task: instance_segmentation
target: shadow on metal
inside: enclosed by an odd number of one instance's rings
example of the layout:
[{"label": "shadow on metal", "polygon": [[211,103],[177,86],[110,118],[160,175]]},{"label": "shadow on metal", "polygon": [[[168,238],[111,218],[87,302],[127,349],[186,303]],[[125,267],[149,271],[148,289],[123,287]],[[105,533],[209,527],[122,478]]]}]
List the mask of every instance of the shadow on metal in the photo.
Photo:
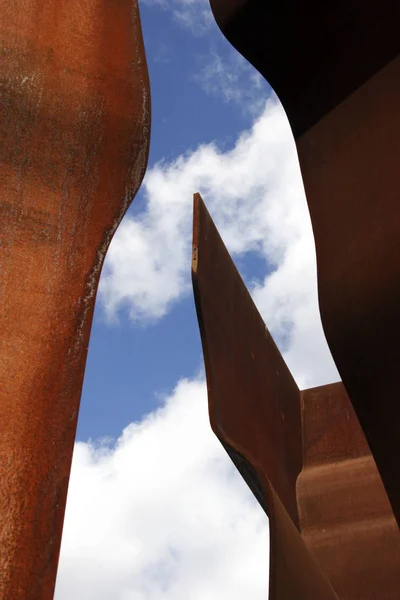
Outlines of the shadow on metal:
[{"label": "shadow on metal", "polygon": [[328,2],[287,0],[276,2],[265,0],[210,0],[215,19],[226,37],[239,52],[252,63],[273,87],[285,109],[294,134],[315,238],[321,319],[329,347],[369,444],[397,519],[400,525],[400,480],[398,462],[400,455],[400,403],[398,399],[400,352],[400,144],[400,2],[396,0],[365,1],[361,0]]}]

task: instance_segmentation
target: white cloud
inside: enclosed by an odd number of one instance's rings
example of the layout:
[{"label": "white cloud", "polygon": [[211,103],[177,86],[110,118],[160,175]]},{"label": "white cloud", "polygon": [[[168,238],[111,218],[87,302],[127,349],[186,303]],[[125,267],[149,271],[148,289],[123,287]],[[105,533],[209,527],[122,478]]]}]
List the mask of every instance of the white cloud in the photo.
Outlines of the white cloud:
[{"label": "white cloud", "polygon": [[[204,53],[194,56],[198,66],[198,70],[192,78],[208,95],[216,97],[227,103],[234,103],[246,114],[250,113],[253,117],[259,115],[265,102],[265,98],[270,89],[269,85],[261,75],[224,37],[216,23],[211,10],[209,0],[141,0],[145,4],[163,10],[171,15],[173,20],[187,30],[191,36],[205,36]],[[168,48],[161,45],[156,56],[156,60],[163,61],[169,56]]]},{"label": "white cloud", "polygon": [[142,0],[143,3],[149,6],[155,6],[170,11],[174,19],[177,23],[190,30],[192,34],[199,36],[203,35],[209,31],[212,26],[216,25],[210,7],[209,0]]},{"label": "white cloud", "polygon": [[264,111],[251,130],[242,134],[233,149],[223,153],[216,145],[205,145],[171,163],[157,165],[147,173],[144,184],[146,208],[138,217],[125,219],[111,244],[100,286],[100,299],[109,318],[114,318],[122,307],[126,307],[133,320],[155,320],[164,316],[173,304],[191,292],[189,271],[191,247],[192,199],[193,192],[200,191],[230,252],[236,257],[254,251],[265,259],[266,265],[273,265],[276,271],[254,285],[253,296],[271,332],[280,346],[291,370],[301,386],[316,385],[339,379],[325,341],[318,312],[314,242],[295,147],[288,121],[282,108],[275,100],[269,100]]},{"label": "white cloud", "polygon": [[186,600],[241,600],[245,597],[261,600],[267,597],[268,581],[268,533],[267,518],[232,465],[208,425],[206,391],[204,381],[184,381],[179,383],[162,408],[146,417],[142,422],[128,426],[114,447],[77,443],[75,447],[55,600]]},{"label": "white cloud", "polygon": [[270,88],[265,80],[257,70],[235,50],[229,48],[229,51],[223,54],[213,51],[200,57],[201,66],[199,71],[193,78],[208,95],[220,98],[226,103],[235,103],[244,113],[248,113],[258,117],[265,105],[265,99]]},{"label": "white cloud", "polygon": [[208,0],[176,0],[172,3],[174,4],[173,14],[176,21],[189,29],[194,34],[199,36],[209,31],[211,27],[215,25],[214,17],[213,17]]},{"label": "white cloud", "polygon": [[[170,600],[237,600],[250,596],[256,600],[267,597],[268,559],[267,520],[209,429],[204,381],[181,381],[165,405],[139,423],[128,426],[114,447],[78,443],[75,449],[55,600]],[[159,164],[148,172],[144,183],[145,211],[124,220],[110,248],[102,278],[99,297],[110,319],[125,306],[133,320],[156,320],[167,314],[171,306],[191,292],[190,276],[192,192],[200,191],[231,253],[237,258],[254,251],[265,260],[266,267],[274,266],[274,271],[252,285],[253,296],[301,388],[338,379],[323,336],[317,306],[314,244],[293,139],[285,114],[276,101],[270,100],[250,131],[244,132],[231,150],[223,152],[215,145],[206,145],[169,163]]]}]

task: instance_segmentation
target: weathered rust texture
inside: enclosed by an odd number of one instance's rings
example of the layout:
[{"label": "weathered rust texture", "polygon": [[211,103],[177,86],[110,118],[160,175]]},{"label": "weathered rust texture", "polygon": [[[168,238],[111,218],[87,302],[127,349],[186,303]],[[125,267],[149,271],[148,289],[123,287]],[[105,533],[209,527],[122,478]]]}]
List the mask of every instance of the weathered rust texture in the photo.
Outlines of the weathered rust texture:
[{"label": "weathered rust texture", "polygon": [[400,535],[394,515],[375,463],[344,386],[342,382],[302,391],[303,469],[297,481],[297,492],[302,536],[307,546],[330,581],[339,598],[388,600],[400,597]]},{"label": "weathered rust texture", "polygon": [[260,0],[210,0],[217,22],[228,39],[265,77],[276,91],[288,115],[295,137],[316,244],[320,312],[326,337],[334,359],[368,441],[399,524],[400,520],[400,480],[398,462],[400,455],[400,403],[398,399],[398,382],[400,358],[400,252],[400,56],[400,4],[397,0],[338,2],[328,2],[285,0],[279,3]]},{"label": "weathered rust texture", "polygon": [[[257,459],[263,472],[268,473],[268,478],[293,521],[298,524],[295,488],[297,477],[301,469],[301,421],[300,392],[236,270],[199,195],[195,195],[194,209],[193,266],[192,270],[196,304],[205,342],[203,346],[207,372],[210,376],[209,399],[212,424],[216,420],[219,429],[225,432],[224,441],[230,451],[238,452],[240,461],[243,456],[252,464]],[[252,448],[257,456],[246,456],[248,431],[252,431]],[[221,399],[227,400],[235,396],[242,401],[236,403],[236,410],[232,411]],[[268,498],[264,497],[261,503],[268,514]],[[260,393],[269,398],[269,403],[260,403]],[[262,482],[257,482],[261,491],[265,488]],[[228,442],[231,435],[234,441]]]},{"label": "weathered rust texture", "polygon": [[231,259],[200,197],[197,193],[194,200],[194,223],[192,277],[205,361],[211,426],[270,518],[270,600],[310,599],[371,600],[391,600],[400,596],[400,537],[395,518],[370,450],[342,382],[300,392],[270,335]]},{"label": "weathered rust texture", "polygon": [[146,167],[149,142],[149,84],[137,1],[67,0],[0,0],[0,32],[2,95],[0,237],[0,599],[49,600],[53,597],[73,445],[97,284],[105,253],[114,232],[140,185]]}]

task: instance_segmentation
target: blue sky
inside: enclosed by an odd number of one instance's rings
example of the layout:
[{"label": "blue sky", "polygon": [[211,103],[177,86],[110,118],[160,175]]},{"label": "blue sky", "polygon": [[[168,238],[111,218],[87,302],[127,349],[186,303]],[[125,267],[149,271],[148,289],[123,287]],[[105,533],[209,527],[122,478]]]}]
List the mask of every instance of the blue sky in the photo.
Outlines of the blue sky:
[{"label": "blue sky", "polygon": [[[221,150],[228,150],[233,147],[240,132],[250,127],[255,116],[270,93],[269,86],[230,46],[211,19],[202,35],[195,34],[192,29],[195,25],[194,11],[189,12],[190,22],[180,21],[173,12],[162,4],[146,2],[141,5],[142,24],[151,83],[152,111],[152,125],[149,170],[157,163],[173,161],[178,156],[195,150],[202,144],[216,143]],[[97,305],[91,339],[77,435],[78,440],[103,436],[118,436],[126,424],[141,417],[157,406],[159,395],[169,391],[182,376],[193,375],[202,365],[199,337],[191,294],[170,309],[165,318],[150,325],[139,320],[132,322],[123,308],[116,313],[120,324],[110,327],[105,321],[101,298]],[[239,260],[244,275],[261,277],[265,271],[265,261],[244,255]],[[137,215],[145,209],[146,198],[142,188],[129,210],[129,215]],[[248,94],[249,106],[244,105],[247,99],[245,91],[253,78],[258,82],[254,91]],[[227,82],[217,71],[226,64],[228,76]],[[187,267],[189,273],[190,258],[188,254]]]},{"label": "blue sky", "polygon": [[308,387],[339,379],[325,343],[317,311],[314,246],[293,140],[284,112],[267,83],[228,45],[213,20],[206,0],[142,0],[141,12],[152,94],[152,132],[148,171],[141,189],[110,246],[100,284],[88,356],[70,486],[56,594],[56,599],[115,600],[210,600],[240,599],[245,594],[256,600],[268,597],[268,526],[266,518],[209,429],[202,354],[190,282],[192,194],[200,191],[256,302],[300,387]]}]

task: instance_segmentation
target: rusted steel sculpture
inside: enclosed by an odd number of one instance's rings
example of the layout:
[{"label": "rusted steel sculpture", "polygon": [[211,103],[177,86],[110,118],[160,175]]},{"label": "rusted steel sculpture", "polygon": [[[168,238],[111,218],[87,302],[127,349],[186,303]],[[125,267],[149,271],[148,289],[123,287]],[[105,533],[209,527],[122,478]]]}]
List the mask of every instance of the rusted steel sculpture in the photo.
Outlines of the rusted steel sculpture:
[{"label": "rusted steel sculpture", "polygon": [[192,276],[206,369],[210,417],[212,428],[270,519],[270,600],[393,600],[400,597],[400,536],[396,521],[376,466],[343,384],[337,383],[303,391],[299,390],[262,320],[221,239],[198,193],[195,195]]},{"label": "rusted steel sculpture", "polygon": [[278,2],[262,0],[210,0],[216,21],[227,38],[265,77],[277,93],[287,113],[295,137],[316,244],[320,312],[328,344],[375,459],[395,515],[400,526],[400,403],[398,399],[400,352],[400,142],[400,2],[396,0],[332,2],[285,0]]},{"label": "rusted steel sculpture", "polygon": [[97,285],[106,249],[118,224],[139,187],[146,168],[149,142],[149,84],[137,0],[106,2],[99,0],[0,0],[1,69],[3,81],[1,126],[0,273],[0,594],[1,600],[50,600],[53,595],[77,417]]}]

